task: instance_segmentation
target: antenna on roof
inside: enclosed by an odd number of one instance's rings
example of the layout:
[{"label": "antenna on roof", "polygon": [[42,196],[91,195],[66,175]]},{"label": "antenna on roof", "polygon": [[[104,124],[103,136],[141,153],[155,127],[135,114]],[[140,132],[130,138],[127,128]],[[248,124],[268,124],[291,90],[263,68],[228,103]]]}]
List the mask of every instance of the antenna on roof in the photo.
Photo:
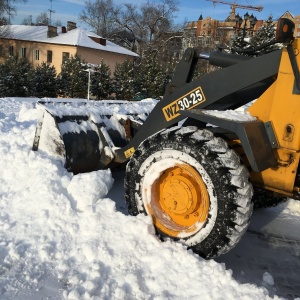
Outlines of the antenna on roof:
[{"label": "antenna on roof", "polygon": [[52,13],[56,13],[55,12],[52,8],[52,4],[53,0],[50,0],[51,5],[50,9],[48,9],[50,17],[49,18],[49,23],[51,26],[51,17]]}]

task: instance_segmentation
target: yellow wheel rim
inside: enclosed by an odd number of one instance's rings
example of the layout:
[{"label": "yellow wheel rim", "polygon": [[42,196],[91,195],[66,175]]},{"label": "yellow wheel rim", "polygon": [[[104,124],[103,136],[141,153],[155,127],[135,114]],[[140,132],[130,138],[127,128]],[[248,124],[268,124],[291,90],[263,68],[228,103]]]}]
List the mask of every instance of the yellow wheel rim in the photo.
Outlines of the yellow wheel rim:
[{"label": "yellow wheel rim", "polygon": [[185,233],[193,234],[202,227],[203,223],[207,220],[210,202],[208,192],[205,184],[201,176],[192,166],[185,164],[180,164],[165,170],[156,180],[152,186],[150,204],[148,204],[148,211],[152,216],[154,224],[161,232],[173,237],[178,237],[182,234]]}]

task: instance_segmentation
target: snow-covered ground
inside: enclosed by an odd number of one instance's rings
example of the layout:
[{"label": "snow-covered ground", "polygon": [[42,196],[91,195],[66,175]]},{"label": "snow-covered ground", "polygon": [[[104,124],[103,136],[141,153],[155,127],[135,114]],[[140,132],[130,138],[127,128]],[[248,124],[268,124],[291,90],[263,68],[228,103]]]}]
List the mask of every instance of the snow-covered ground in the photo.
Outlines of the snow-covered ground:
[{"label": "snow-covered ground", "polygon": [[[262,271],[259,279],[252,284],[239,280],[222,260],[204,260],[179,244],[169,241],[163,243],[155,237],[150,218],[142,215],[135,217],[127,215],[125,206],[122,202],[123,185],[120,179],[113,180],[114,174],[109,169],[75,176],[65,170],[61,162],[41,152],[31,151],[37,118],[35,104],[36,99],[19,99],[7,98],[0,100],[0,291],[0,299],[32,300],[39,299],[211,299],[279,299],[276,293],[270,294],[266,286],[273,286],[275,274]],[[278,208],[271,210],[269,214],[270,220],[257,214],[252,229],[267,233],[270,228],[277,230],[279,235],[289,233],[290,237],[300,240],[299,231],[290,232],[290,225],[300,226],[300,204],[292,199]]]}]

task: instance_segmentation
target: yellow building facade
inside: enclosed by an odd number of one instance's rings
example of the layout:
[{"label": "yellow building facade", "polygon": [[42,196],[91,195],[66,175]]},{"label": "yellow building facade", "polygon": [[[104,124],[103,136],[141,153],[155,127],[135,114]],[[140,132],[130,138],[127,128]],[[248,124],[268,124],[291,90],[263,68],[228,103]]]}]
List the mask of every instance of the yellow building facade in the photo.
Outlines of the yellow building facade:
[{"label": "yellow building facade", "polygon": [[68,21],[68,27],[42,26],[16,25],[10,25],[6,26],[4,35],[0,39],[0,63],[2,63],[10,56],[18,55],[20,57],[25,57],[35,66],[45,62],[55,67],[58,75],[60,73],[62,64],[64,60],[72,56],[77,56],[84,62],[97,65],[103,62],[110,67],[111,71],[113,72],[117,63],[121,63],[127,60],[131,61],[139,56],[135,53],[117,45],[85,29],[77,28],[75,23]]}]

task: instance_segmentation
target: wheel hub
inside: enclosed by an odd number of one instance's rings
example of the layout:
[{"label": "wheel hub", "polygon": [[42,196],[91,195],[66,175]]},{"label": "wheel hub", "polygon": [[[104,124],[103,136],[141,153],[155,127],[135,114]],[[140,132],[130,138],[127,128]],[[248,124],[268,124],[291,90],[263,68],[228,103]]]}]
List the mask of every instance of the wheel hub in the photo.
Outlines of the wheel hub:
[{"label": "wheel hub", "polygon": [[165,170],[155,182],[152,187],[151,210],[155,226],[165,233],[172,236],[178,236],[183,231],[192,231],[196,230],[197,224],[204,222],[207,219],[209,206],[209,198],[205,183],[203,181],[201,176],[194,168],[186,164],[181,164]]}]

